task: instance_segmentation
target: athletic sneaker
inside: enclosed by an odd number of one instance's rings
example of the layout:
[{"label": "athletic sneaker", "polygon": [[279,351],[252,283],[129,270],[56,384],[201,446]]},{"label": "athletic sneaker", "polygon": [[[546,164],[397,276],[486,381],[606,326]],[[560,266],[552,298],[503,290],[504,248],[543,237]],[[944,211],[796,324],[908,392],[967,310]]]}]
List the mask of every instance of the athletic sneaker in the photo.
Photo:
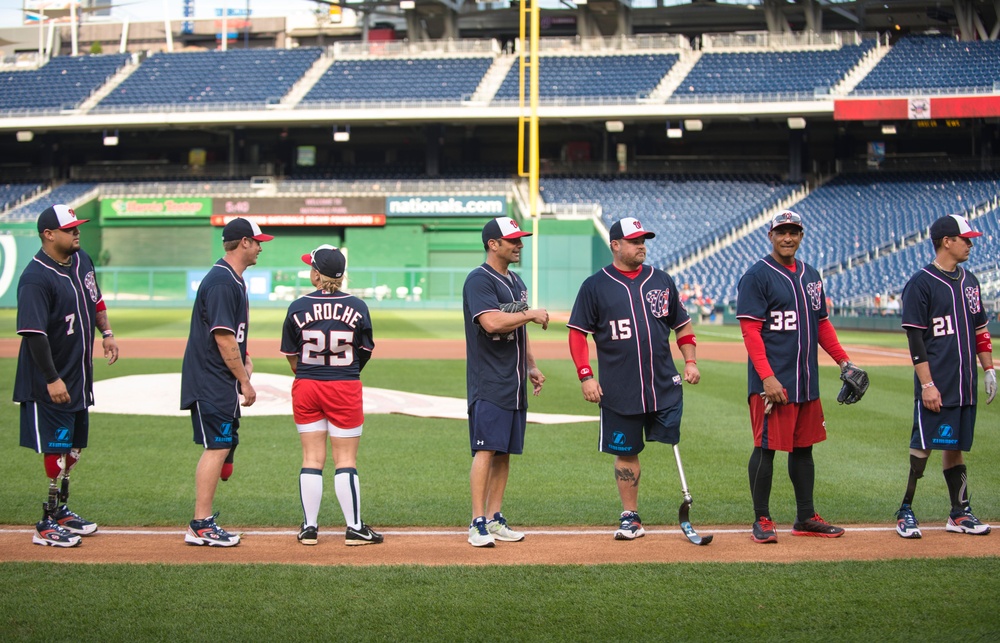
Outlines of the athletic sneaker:
[{"label": "athletic sneaker", "polygon": [[620,524],[614,535],[614,540],[632,540],[644,536],[645,532],[638,512],[626,511],[620,514]]},{"label": "athletic sneaker", "polygon": [[217,512],[210,517],[203,520],[192,520],[185,535],[185,542],[194,545],[204,545],[222,547],[229,547],[238,545],[241,537],[237,534],[230,534],[214,522],[220,513]]},{"label": "athletic sneaker", "polygon": [[470,524],[468,542],[475,547],[495,547],[495,536],[489,532],[487,528],[486,518],[482,516],[477,518]]},{"label": "athletic sneaker", "polygon": [[73,547],[79,545],[82,540],[80,536],[72,533],[60,525],[49,516],[40,521],[36,525],[36,529],[33,535],[33,543],[44,546]]},{"label": "athletic sneaker", "polygon": [[806,536],[832,538],[841,537],[844,533],[844,529],[827,523],[817,512],[812,518],[801,522],[795,522],[791,532],[793,536]]},{"label": "athletic sneaker", "polygon": [[752,525],[752,533],[751,537],[754,542],[761,543],[776,543],[778,539],[777,537],[775,523],[768,517],[762,516]]},{"label": "athletic sneaker", "polygon": [[488,521],[486,526],[487,530],[497,541],[514,542],[518,542],[524,539],[524,533],[513,530],[510,527],[501,512],[495,512],[493,520]]},{"label": "athletic sneaker", "polygon": [[89,535],[94,533],[99,529],[96,523],[85,520],[75,513],[68,509],[67,505],[64,504],[57,509],[51,518],[66,530],[74,534],[81,535]]},{"label": "athletic sneaker", "polygon": [[346,533],[346,544],[350,546],[377,544],[382,543],[385,537],[373,530],[362,521],[361,525],[359,529],[354,529],[347,526]]},{"label": "athletic sneaker", "polygon": [[297,536],[297,540],[304,545],[316,545],[318,541],[318,527],[314,526],[307,526],[304,522],[300,527],[300,531]]},{"label": "athletic sneaker", "polygon": [[906,539],[920,539],[922,535],[919,525],[910,504],[902,504],[896,514],[897,522],[896,531],[899,536]]},{"label": "athletic sneaker", "polygon": [[952,512],[946,525],[946,531],[974,535],[984,535],[989,534],[991,530],[991,526],[983,523],[974,516],[968,506],[957,512]]}]

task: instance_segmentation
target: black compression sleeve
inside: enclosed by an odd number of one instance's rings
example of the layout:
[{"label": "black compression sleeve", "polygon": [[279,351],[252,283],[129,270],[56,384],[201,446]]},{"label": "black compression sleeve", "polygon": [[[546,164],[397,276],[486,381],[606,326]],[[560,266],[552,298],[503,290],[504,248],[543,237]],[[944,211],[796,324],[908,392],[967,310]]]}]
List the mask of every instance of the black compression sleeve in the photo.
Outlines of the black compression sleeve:
[{"label": "black compression sleeve", "polygon": [[45,378],[46,382],[50,384],[60,378],[54,363],[48,339],[45,335],[33,333],[24,335],[24,340],[27,344],[35,365],[41,370]]},{"label": "black compression sleeve", "polygon": [[371,357],[371,351],[361,350],[358,352],[359,360],[359,372],[363,369]]},{"label": "black compression sleeve", "polygon": [[923,330],[912,327],[907,327],[906,330],[909,348],[913,364],[925,363],[928,359],[927,353],[923,338]]}]

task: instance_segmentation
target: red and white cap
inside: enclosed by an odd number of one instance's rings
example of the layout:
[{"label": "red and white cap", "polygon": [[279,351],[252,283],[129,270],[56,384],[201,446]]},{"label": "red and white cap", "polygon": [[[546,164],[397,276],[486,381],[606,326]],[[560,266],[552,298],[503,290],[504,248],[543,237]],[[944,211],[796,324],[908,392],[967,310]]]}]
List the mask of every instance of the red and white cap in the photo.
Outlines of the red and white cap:
[{"label": "red and white cap", "polygon": [[975,231],[972,229],[967,219],[959,215],[947,215],[936,220],[930,227],[930,235],[932,239],[941,239],[945,237],[951,237],[955,236],[969,239],[981,236],[983,233]]},{"label": "red and white cap", "polygon": [[37,228],[39,233],[48,230],[53,230],[57,229],[66,230],[80,225],[89,221],[84,219],[78,219],[75,214],[74,210],[63,204],[58,204],[46,208],[39,216],[37,222]]},{"label": "red and white cap", "polygon": [[634,218],[627,217],[613,223],[609,231],[609,239],[612,240],[644,238],[650,239],[655,238],[655,233],[645,230],[640,221]]},{"label": "red and white cap", "polygon": [[272,235],[264,234],[256,222],[245,218],[237,217],[227,223],[223,230],[223,242],[238,241],[244,238],[251,238],[259,242],[271,241],[274,237]]},{"label": "red and white cap", "polygon": [[484,227],[482,233],[482,237],[484,245],[490,240],[495,239],[513,239],[532,235],[532,233],[521,230],[516,221],[508,217],[498,217],[489,221]]}]

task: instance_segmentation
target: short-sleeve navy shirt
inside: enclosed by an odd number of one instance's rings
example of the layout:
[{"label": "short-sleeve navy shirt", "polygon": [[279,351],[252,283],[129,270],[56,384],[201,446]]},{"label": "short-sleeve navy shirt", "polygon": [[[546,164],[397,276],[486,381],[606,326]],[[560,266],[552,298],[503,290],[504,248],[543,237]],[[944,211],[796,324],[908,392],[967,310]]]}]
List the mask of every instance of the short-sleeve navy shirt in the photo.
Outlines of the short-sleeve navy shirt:
[{"label": "short-sleeve navy shirt", "polygon": [[244,281],[224,259],[220,259],[209,271],[199,285],[192,313],[189,335],[182,366],[181,409],[190,409],[197,401],[204,401],[224,412],[232,412],[234,418],[240,417],[239,384],[225,363],[212,332],[216,330],[227,331],[235,335],[241,356],[245,363],[249,319],[249,304]]},{"label": "short-sleeve navy shirt", "polygon": [[630,279],[612,265],[605,267],[585,280],[581,286],[572,310],[568,327],[593,335],[598,355],[598,374],[603,394],[601,406],[624,415],[637,415],[675,407],[682,399],[682,379],[675,366],[669,343],[670,334],[691,322],[690,317],[680,302],[676,285],[666,272],[644,265],[638,275]]},{"label": "short-sleeve navy shirt", "polygon": [[[93,348],[97,303],[103,299],[97,283],[94,266],[89,256],[82,250],[71,255],[69,266],[62,266],[40,250],[22,272],[18,285],[17,331],[19,335],[40,334],[47,336],[55,366],[71,398],[69,404],[59,405],[60,410],[79,411],[93,405]],[[15,402],[42,402],[51,404],[44,375],[36,366],[25,341],[21,341],[13,398]]]},{"label": "short-sleeve navy shirt", "polygon": [[[921,329],[927,353],[929,369],[942,399],[942,407],[975,406],[978,380],[975,331],[986,326],[988,321],[981,299],[980,285],[975,275],[961,268],[957,270],[958,279],[952,279],[930,264],[916,272],[907,283],[902,292],[902,327]],[[922,400],[922,390],[918,379],[914,373],[914,400]]]},{"label": "short-sleeve navy shirt", "polygon": [[[763,322],[762,335],[768,361],[776,377],[786,391],[790,403],[802,403],[819,398],[818,341],[818,322],[828,317],[822,281],[819,274],[812,266],[797,260],[794,272],[783,266],[769,255],[752,266],[741,278],[738,287],[737,318]],[[763,383],[751,362],[748,358],[748,395],[757,395],[763,392]]]},{"label": "short-sleeve navy shirt", "polygon": [[527,408],[526,393],[527,371],[527,332],[524,326],[504,335],[488,334],[478,323],[479,314],[500,310],[500,304],[518,301],[527,303],[527,288],[519,276],[510,270],[506,277],[485,263],[469,273],[463,288],[463,299],[467,360],[467,398],[469,406],[478,400],[486,400],[501,408],[513,411]]},{"label": "short-sleeve navy shirt", "polygon": [[289,306],[283,328],[280,352],[286,356],[298,355],[295,378],[326,381],[360,380],[361,364],[360,351],[373,352],[374,346],[371,318],[367,305],[357,297],[341,292],[332,293],[318,290],[296,300]]}]

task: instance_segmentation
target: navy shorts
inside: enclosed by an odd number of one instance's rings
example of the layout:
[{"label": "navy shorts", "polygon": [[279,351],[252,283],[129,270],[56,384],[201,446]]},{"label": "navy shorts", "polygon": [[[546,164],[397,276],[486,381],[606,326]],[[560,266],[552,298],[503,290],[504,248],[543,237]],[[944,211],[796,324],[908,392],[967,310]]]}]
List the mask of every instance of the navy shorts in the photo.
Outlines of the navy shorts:
[{"label": "navy shorts", "polygon": [[644,414],[622,415],[602,406],[600,418],[600,448],[601,452],[624,456],[636,456],[645,448],[644,440],[664,443],[673,445],[678,443],[680,438],[680,426],[683,403],[670,408]]},{"label": "navy shorts", "polygon": [[39,453],[69,453],[73,448],[80,449],[87,447],[89,434],[89,413],[87,409],[76,411],[64,411],[50,404],[35,402],[22,402],[20,406],[20,445],[34,450]]},{"label": "navy shorts", "polygon": [[203,401],[198,401],[191,409],[194,442],[202,445],[207,449],[228,449],[235,448],[239,441],[238,436],[239,418],[235,418],[229,413],[225,413],[212,405]]},{"label": "navy shorts", "polygon": [[976,414],[976,406],[972,405],[956,407],[942,407],[939,413],[933,413],[928,410],[919,401],[915,403],[914,419],[910,447],[923,450],[949,450],[970,451],[973,443]]},{"label": "navy shorts", "polygon": [[526,409],[512,411],[501,408],[485,400],[478,400],[469,407],[469,424],[470,444],[473,455],[478,451],[494,451],[500,453],[520,455],[523,451],[523,447],[526,423]]}]

